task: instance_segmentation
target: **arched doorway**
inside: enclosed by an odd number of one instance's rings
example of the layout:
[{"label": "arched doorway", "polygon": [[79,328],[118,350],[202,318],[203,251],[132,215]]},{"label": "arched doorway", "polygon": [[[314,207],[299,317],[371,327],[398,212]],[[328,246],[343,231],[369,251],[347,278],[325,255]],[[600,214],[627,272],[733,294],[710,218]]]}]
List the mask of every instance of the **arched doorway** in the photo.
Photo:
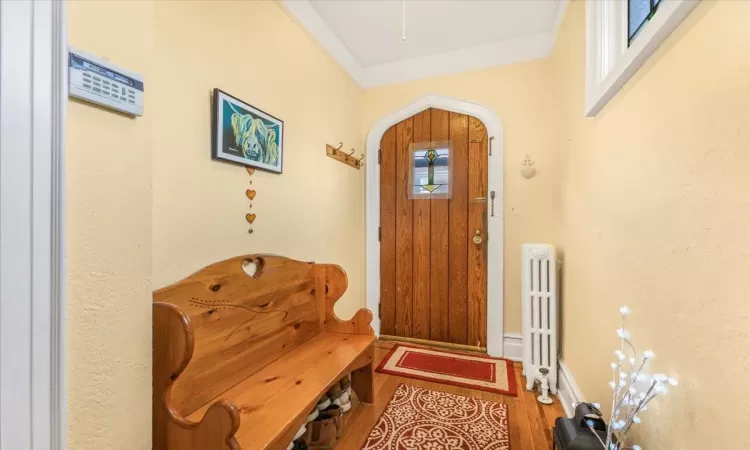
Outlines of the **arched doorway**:
[{"label": "arched doorway", "polygon": [[[488,108],[473,103],[437,96],[427,96],[379,121],[368,134],[367,201],[367,306],[377,314],[373,327],[382,334],[452,342],[474,347],[486,347],[489,355],[502,356],[503,281],[502,276],[502,127],[498,117]],[[464,156],[457,157],[451,169],[465,172],[454,185],[461,197],[454,201],[448,198],[414,198],[406,201],[407,164],[414,173],[414,155],[405,139],[413,145],[415,136],[418,144],[427,137],[431,143],[457,138],[457,151]],[[378,164],[378,154],[381,144],[390,145],[391,139],[399,146],[402,163],[396,180],[397,160],[381,181],[382,165]],[[476,154],[481,149],[487,174],[485,187],[476,182],[483,176],[469,174],[469,148]],[[494,191],[494,215],[490,214],[489,193]],[[426,225],[437,224],[436,234],[426,232]],[[472,243],[476,230],[480,231],[481,244]],[[381,188],[389,200],[381,204]],[[455,135],[451,136],[450,125],[455,121]],[[385,243],[381,221],[386,221]],[[403,197],[395,198],[396,186]],[[457,236],[449,234],[452,223]],[[402,258],[395,258],[395,251],[401,251]],[[392,266],[388,266],[392,251],[394,255]],[[437,217],[431,213],[434,201]],[[390,207],[394,215],[391,226]],[[428,119],[430,132],[425,133]],[[472,164],[482,161],[475,157]],[[470,177],[474,182],[470,192]],[[430,215],[425,212],[429,203]],[[401,236],[397,243],[396,232]]]}]

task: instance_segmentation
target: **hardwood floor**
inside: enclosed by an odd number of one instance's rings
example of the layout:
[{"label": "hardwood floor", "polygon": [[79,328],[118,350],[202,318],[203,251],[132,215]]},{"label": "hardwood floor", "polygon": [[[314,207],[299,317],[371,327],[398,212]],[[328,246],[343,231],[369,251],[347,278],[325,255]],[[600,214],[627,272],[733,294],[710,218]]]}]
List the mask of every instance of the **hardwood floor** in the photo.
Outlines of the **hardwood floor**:
[{"label": "hardwood floor", "polygon": [[[524,390],[525,382],[521,374],[522,370],[521,363],[514,363],[514,369],[519,396],[514,397],[465,388],[378,373],[375,373],[375,400],[373,405],[361,405],[348,419],[341,438],[334,448],[338,450],[359,450],[382,413],[396,389],[401,383],[410,385],[503,403],[508,405],[509,415],[510,446],[512,450],[550,450],[552,446],[551,430],[555,419],[564,414],[559,401],[555,396],[553,405],[543,405],[536,401],[536,394]],[[374,365],[378,365],[394,344],[378,341],[375,345],[375,356]]]}]

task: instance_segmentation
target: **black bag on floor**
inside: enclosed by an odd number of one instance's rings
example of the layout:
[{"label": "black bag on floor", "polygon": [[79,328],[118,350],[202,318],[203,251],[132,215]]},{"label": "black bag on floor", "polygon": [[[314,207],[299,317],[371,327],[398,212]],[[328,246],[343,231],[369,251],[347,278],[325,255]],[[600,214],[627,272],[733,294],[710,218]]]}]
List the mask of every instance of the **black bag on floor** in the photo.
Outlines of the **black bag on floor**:
[{"label": "black bag on floor", "polygon": [[[592,405],[585,403],[579,403],[576,407],[574,418],[570,419],[563,417],[557,418],[553,430],[553,436],[554,442],[553,449],[562,450],[603,450],[600,440],[606,440],[606,423],[602,420],[600,411]],[[591,423],[595,431],[592,431],[587,424],[587,422]],[[598,438],[594,433],[598,434]]]}]

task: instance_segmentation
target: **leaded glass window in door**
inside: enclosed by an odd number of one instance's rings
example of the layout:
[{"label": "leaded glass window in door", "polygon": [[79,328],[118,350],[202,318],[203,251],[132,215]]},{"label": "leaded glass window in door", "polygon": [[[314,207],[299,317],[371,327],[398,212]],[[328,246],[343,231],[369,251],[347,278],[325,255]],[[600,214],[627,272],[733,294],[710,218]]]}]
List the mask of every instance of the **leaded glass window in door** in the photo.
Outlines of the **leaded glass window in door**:
[{"label": "leaded glass window in door", "polygon": [[450,198],[451,188],[451,155],[450,142],[413,143],[410,148],[411,162],[411,169],[410,174],[411,186],[410,197],[423,197]]}]

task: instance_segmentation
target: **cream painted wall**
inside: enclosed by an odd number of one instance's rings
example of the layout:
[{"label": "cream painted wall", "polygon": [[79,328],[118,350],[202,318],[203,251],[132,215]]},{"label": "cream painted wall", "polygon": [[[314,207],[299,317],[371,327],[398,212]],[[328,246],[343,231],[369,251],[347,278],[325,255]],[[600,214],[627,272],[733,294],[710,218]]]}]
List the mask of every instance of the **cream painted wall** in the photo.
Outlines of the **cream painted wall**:
[{"label": "cream painted wall", "polygon": [[[146,88],[145,116],[134,118],[72,100],[67,105],[67,237],[66,241],[67,287],[68,448],[78,450],[143,450],[151,448],[151,339],[152,159],[153,91]],[[70,44],[95,54],[106,56],[116,63],[145,75],[147,82],[152,74],[153,3],[149,1],[113,2],[68,1],[68,27]]]},{"label": "cream painted wall", "polygon": [[641,446],[656,450],[701,449],[737,449],[750,447],[750,436],[744,432],[750,419],[750,388],[743,377],[750,369],[747,282],[750,271],[750,236],[747,231],[750,218],[750,40],[750,1],[704,1],[596,117],[584,120],[584,2],[571,2],[553,56],[557,117],[562,132],[557,147],[561,155],[562,246],[565,250],[563,356],[588,401],[610,399],[608,362],[613,358],[619,305],[628,304],[634,312],[631,327],[641,351],[648,345],[656,352],[655,370],[679,374],[681,385],[644,414]]},{"label": "cream painted wall", "polygon": [[[520,243],[531,241],[555,242],[564,250],[564,357],[588,400],[607,398],[608,361],[615,346],[616,307],[626,302],[633,308],[636,339],[657,351],[657,370],[678,372],[683,385],[647,414],[660,418],[642,425],[645,444],[654,449],[741,448],[750,445],[748,437],[732,434],[750,419],[749,391],[740,376],[749,370],[747,321],[750,311],[742,295],[750,260],[750,242],[744,226],[750,216],[748,184],[750,132],[750,27],[750,2],[704,2],[595,119],[583,119],[584,2],[571,1],[552,59],[418,81],[364,92],[272,2],[69,2],[70,43],[147,75],[146,114],[136,120],[71,100],[68,113],[68,298],[69,436],[71,449],[150,448],[150,292],[213,261],[246,252],[269,252],[342,264],[350,276],[350,289],[339,311],[345,316],[363,304],[363,174],[324,157],[324,144],[341,141],[361,152],[365,134],[374,122],[424,94],[435,93],[483,103],[497,111],[505,126],[505,332],[520,332]],[[245,225],[247,173],[240,167],[210,161],[210,90],[217,86],[286,120],[284,175],[255,172],[255,234],[247,235]],[[537,162],[538,176],[528,181],[519,176],[520,164],[527,152]]]},{"label": "cream painted wall", "polygon": [[[336,311],[346,318],[364,304],[364,195],[364,173],[326,157],[324,144],[343,141],[347,149],[353,147],[360,153],[363,149],[359,126],[360,87],[273,2],[222,2],[156,1],[156,60],[154,104],[153,203],[153,258],[154,286],[159,287],[180,279],[210,263],[243,253],[270,252],[305,260],[338,263],[349,273],[349,288]],[[210,160],[210,91],[217,87],[285,121],[283,175],[257,172],[251,177],[257,193],[252,210],[257,215],[252,236],[244,219],[249,203],[245,195],[249,177],[243,167]]]},{"label": "cream painted wall", "polygon": [[[69,448],[82,449],[150,449],[151,407],[151,291],[218,260],[247,252],[272,252],[301,259],[340,263],[349,273],[349,290],[336,309],[345,318],[363,303],[363,173],[325,157],[325,144],[341,141],[360,150],[359,87],[272,2],[235,2],[69,1],[69,43],[146,75],[145,115],[135,119],[76,101],[68,102],[68,292]],[[243,217],[249,207],[244,194],[249,177],[242,167],[210,161],[210,90],[216,86],[286,120],[284,175],[274,175],[257,171],[252,185],[258,192],[253,210],[258,216],[251,236]]]},{"label": "cream painted wall", "polygon": [[[556,242],[558,238],[559,206],[557,190],[559,186],[559,150],[555,141],[556,131],[551,99],[553,94],[548,61],[536,61],[417,81],[367,90],[363,99],[363,135],[365,135],[376,121],[426,94],[437,94],[480,103],[494,110],[504,124],[504,224],[505,228],[504,245],[505,284],[504,293],[504,333],[517,333],[521,331],[520,273],[521,244],[528,242]],[[526,153],[530,155],[535,164],[537,175],[531,179],[524,179],[519,172]]]}]

